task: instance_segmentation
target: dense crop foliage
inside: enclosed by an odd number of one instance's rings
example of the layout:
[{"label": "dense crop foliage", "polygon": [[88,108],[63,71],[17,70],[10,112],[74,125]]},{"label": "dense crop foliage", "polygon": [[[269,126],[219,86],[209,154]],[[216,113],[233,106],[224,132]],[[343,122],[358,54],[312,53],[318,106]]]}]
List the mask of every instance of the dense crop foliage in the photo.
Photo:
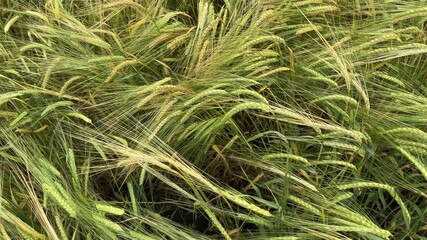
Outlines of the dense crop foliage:
[{"label": "dense crop foliage", "polygon": [[364,239],[427,239],[427,225],[427,0],[421,0],[115,0],[0,0],[0,239],[9,239]]}]

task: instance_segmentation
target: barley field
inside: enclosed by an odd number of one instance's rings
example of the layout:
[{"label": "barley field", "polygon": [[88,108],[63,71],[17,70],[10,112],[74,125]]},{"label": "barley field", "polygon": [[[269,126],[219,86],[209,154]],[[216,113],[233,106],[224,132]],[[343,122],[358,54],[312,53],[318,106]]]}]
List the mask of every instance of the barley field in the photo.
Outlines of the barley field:
[{"label": "barley field", "polygon": [[427,239],[427,0],[0,0],[0,239],[90,240],[101,239],[179,240],[238,239],[252,240],[359,239]]}]

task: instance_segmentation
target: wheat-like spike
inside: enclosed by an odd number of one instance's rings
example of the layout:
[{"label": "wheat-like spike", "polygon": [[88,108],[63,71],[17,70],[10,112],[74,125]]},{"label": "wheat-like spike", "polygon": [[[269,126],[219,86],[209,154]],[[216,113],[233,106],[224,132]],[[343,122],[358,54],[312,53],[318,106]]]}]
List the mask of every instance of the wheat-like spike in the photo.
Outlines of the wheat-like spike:
[{"label": "wheat-like spike", "polygon": [[[271,59],[267,59],[260,61],[258,61],[244,68],[244,70],[248,71],[253,70],[259,70],[258,68],[262,66],[264,66],[268,65],[272,63],[275,63],[279,61],[277,58],[269,58]],[[266,69],[268,69],[267,67]]]},{"label": "wheat-like spike", "polygon": [[43,183],[42,186],[43,190],[51,196],[62,208],[68,212],[71,217],[75,218],[77,215],[77,213],[72,206],[73,205],[67,202],[67,201],[57,189],[50,185],[46,183]]},{"label": "wheat-like spike", "polygon": [[109,56],[105,56],[95,57],[88,59],[88,63],[102,63],[107,62],[122,61],[126,59],[125,57],[118,55],[111,55]]},{"label": "wheat-like spike", "polygon": [[246,103],[241,103],[234,107],[228,112],[224,115],[221,121],[221,124],[223,124],[227,122],[233,116],[237,113],[246,110],[253,109],[260,110],[266,112],[272,111],[269,105],[261,103],[252,102],[248,102]]},{"label": "wheat-like spike", "polygon": [[245,214],[239,213],[235,213],[236,217],[236,218],[244,220],[250,222],[258,224],[260,226],[268,226],[272,227],[273,224],[269,221],[268,220],[261,217],[256,216],[252,216]]},{"label": "wheat-like spike", "polygon": [[44,15],[41,13],[28,10],[24,12],[24,13],[38,18],[46,22],[49,22],[48,18]]},{"label": "wheat-like spike", "polygon": [[80,189],[80,183],[78,177],[78,173],[76,165],[74,152],[70,147],[68,150],[68,155],[67,153],[68,159],[67,157],[69,167],[70,167],[71,172],[72,180],[73,185],[76,190]]},{"label": "wheat-like spike", "polygon": [[420,159],[417,158],[407,151],[401,147],[397,146],[396,149],[400,151],[405,157],[413,163],[418,170],[422,173],[423,177],[427,180],[427,167],[425,163]]},{"label": "wheat-like spike", "polygon": [[212,95],[214,96],[223,95],[228,95],[228,92],[224,90],[216,89],[208,89],[206,90],[201,92],[196,95],[192,98],[183,103],[183,106],[186,107],[192,105],[199,100]]},{"label": "wheat-like spike", "polygon": [[372,57],[379,54],[386,53],[394,52],[400,50],[396,47],[382,47],[384,48],[380,48],[372,50],[368,50],[360,51],[358,54],[362,57],[367,56]]},{"label": "wheat-like spike", "polygon": [[[319,32],[323,30],[323,27],[318,25],[309,25],[298,29],[295,33],[297,35],[301,35],[305,33],[307,33],[313,31],[317,31]],[[296,26],[299,27],[301,26]]]},{"label": "wheat-like spike", "polygon": [[123,61],[123,62],[114,67],[110,73],[104,81],[104,83],[108,83],[112,80],[119,70],[120,70],[125,67],[130,65],[134,65],[138,63],[138,61],[136,60],[126,60],[128,61]]},{"label": "wheat-like spike", "polygon": [[159,110],[157,114],[156,115],[155,120],[154,118],[153,122],[156,123],[162,118],[163,118],[164,114],[178,101],[178,99],[174,99],[163,105],[162,106]]},{"label": "wheat-like spike", "polygon": [[[208,35],[215,29],[216,29],[221,19],[220,17],[215,18],[211,17],[214,18],[208,21],[211,22],[207,26],[203,31],[201,35],[200,40],[204,40],[207,39]],[[209,11],[210,14],[214,14],[214,9],[212,9],[213,5],[211,4],[210,3],[210,7],[211,9]],[[218,13],[219,16],[222,13]],[[223,10],[224,9],[220,10],[223,11]]]},{"label": "wheat-like spike", "polygon": [[116,1],[108,3],[102,5],[102,8],[106,9],[111,8],[115,8],[115,7],[124,5],[125,6],[130,6],[132,7],[139,12],[144,11],[145,11],[145,8],[139,4],[135,2],[132,0],[119,0],[121,1]]},{"label": "wheat-like spike", "polygon": [[42,84],[42,88],[46,88],[47,85],[50,78],[50,76],[52,73],[53,69],[56,65],[56,64],[64,58],[60,57],[57,57],[57,58],[53,60],[51,65],[48,68],[43,79]]},{"label": "wheat-like spike", "polygon": [[128,189],[130,198],[131,200],[132,207],[132,211],[135,216],[138,215],[138,208],[136,200],[136,196],[134,190],[133,184],[129,181],[128,180],[127,185]]},{"label": "wheat-like spike", "polygon": [[44,33],[50,34],[54,34],[58,31],[55,30],[55,28],[45,25],[33,25],[34,30],[39,30],[36,32],[40,32],[40,31]]},{"label": "wheat-like spike", "polygon": [[425,143],[417,142],[413,141],[409,141],[400,139],[395,139],[394,141],[399,144],[407,146],[411,146],[424,149],[427,150],[427,144]]},{"label": "wheat-like spike", "polygon": [[73,77],[72,77],[64,83],[63,87],[60,89],[59,94],[60,96],[64,95],[65,92],[69,85],[75,81],[81,78],[81,76],[75,76]]},{"label": "wheat-like spike", "polygon": [[22,53],[31,49],[35,48],[39,48],[43,50],[50,51],[51,51],[53,50],[48,47],[48,46],[38,43],[30,43],[32,44],[28,44],[19,49],[20,52]]},{"label": "wheat-like spike", "polygon": [[161,92],[159,92],[153,91],[153,92],[139,101],[135,106],[136,109],[142,108],[143,107],[155,97],[161,94]]},{"label": "wheat-like spike", "polygon": [[427,45],[422,43],[410,43],[408,44],[400,45],[396,47],[397,50],[404,49],[411,49],[413,48],[418,49],[416,48],[423,49],[421,50],[427,49]]},{"label": "wheat-like spike", "polygon": [[385,80],[389,80],[389,81],[397,84],[403,87],[405,87],[405,84],[400,80],[394,77],[388,75],[383,72],[374,72],[373,75],[381,78]]},{"label": "wheat-like spike", "polygon": [[208,99],[194,105],[189,109],[187,109],[185,114],[180,120],[180,122],[181,124],[186,122],[191,116],[195,115],[194,111],[201,109],[201,107],[207,104],[212,99]]},{"label": "wheat-like spike", "polygon": [[324,82],[335,87],[338,87],[338,84],[334,81],[332,79],[328,78],[327,77],[312,69],[311,68],[303,67],[302,69],[314,75],[315,76],[310,78]]},{"label": "wheat-like spike", "polygon": [[156,127],[152,132],[148,139],[151,141],[155,136],[167,122],[168,122],[173,118],[178,117],[176,116],[182,115],[182,111],[180,110],[178,110],[172,113],[161,121],[162,122],[158,123]]},{"label": "wheat-like spike", "polygon": [[401,92],[397,93],[393,92],[388,92],[387,94],[392,97],[394,97],[403,100],[408,101],[412,101],[412,100],[425,104],[427,104],[427,98],[425,97],[420,96],[408,93]]},{"label": "wheat-like spike", "polygon": [[396,128],[388,130],[381,132],[384,134],[398,134],[403,136],[407,136],[409,138],[418,137],[416,138],[422,139],[427,141],[427,133],[417,128],[409,127],[399,127],[401,128]]},{"label": "wheat-like spike", "polygon": [[4,239],[5,240],[12,240],[9,235],[6,231],[6,230],[3,224],[0,222],[0,237],[1,235]]},{"label": "wheat-like spike", "polygon": [[130,230],[128,230],[128,234],[133,238],[131,239],[144,240],[155,240],[155,238],[153,238],[147,235],[137,232]]},{"label": "wheat-like spike", "polygon": [[286,153],[272,153],[274,154],[270,154],[262,156],[263,161],[264,160],[267,160],[279,158],[291,159],[302,162],[306,164],[310,164],[310,162],[305,158],[297,155]]},{"label": "wheat-like spike", "polygon": [[326,146],[334,147],[334,148],[350,150],[357,153],[358,152],[362,154],[362,155],[364,154],[364,150],[360,147],[350,144],[341,142],[333,141],[324,141],[322,144]]},{"label": "wheat-like spike", "polygon": [[406,223],[408,228],[410,227],[411,220],[411,216],[405,204],[396,191],[392,192],[389,192],[390,194],[396,202],[400,207],[402,211],[402,214]]},{"label": "wheat-like spike", "polygon": [[269,217],[273,216],[270,212],[259,207],[246,201],[241,198],[231,194],[225,191],[219,191],[219,194],[226,198],[247,209],[261,215]]},{"label": "wheat-like spike", "polygon": [[161,35],[152,40],[148,45],[149,48],[152,49],[159,45],[160,44],[167,41],[172,38],[173,38],[173,35],[170,33],[165,33]]},{"label": "wheat-like spike", "polygon": [[101,203],[95,203],[95,205],[96,209],[102,212],[103,212],[115,215],[123,215],[125,213],[124,209],[115,207],[107,204]]},{"label": "wheat-like spike", "polygon": [[99,33],[107,34],[107,35],[111,36],[114,40],[116,44],[120,49],[121,50],[124,52],[123,45],[121,41],[120,41],[118,36],[114,32],[101,29],[90,29],[90,32],[94,34]]},{"label": "wheat-like spike", "polygon": [[92,120],[81,113],[77,112],[69,112],[71,113],[67,113],[66,115],[72,117],[78,118],[86,122],[87,123],[92,124]]},{"label": "wheat-like spike", "polygon": [[267,42],[280,43],[285,44],[284,39],[278,36],[272,35],[268,36],[262,36],[250,41],[242,46],[241,49],[244,50],[249,49],[253,46],[258,44]]},{"label": "wheat-like spike", "polygon": [[46,107],[44,111],[41,114],[41,116],[44,116],[53,110],[59,107],[67,107],[73,105],[73,102],[69,101],[60,101],[55,103],[54,103]]},{"label": "wheat-like spike", "polygon": [[271,75],[273,75],[277,73],[290,71],[291,69],[287,67],[278,67],[280,68],[276,68],[260,75],[255,78],[256,80],[261,79]]},{"label": "wheat-like spike", "polygon": [[35,239],[25,232],[23,231],[19,228],[17,228],[17,232],[19,233],[17,237],[21,238],[22,236],[22,239],[27,240],[35,240]]},{"label": "wheat-like spike", "polygon": [[415,26],[409,26],[411,27],[407,27],[402,29],[395,30],[394,32],[398,34],[402,33],[411,34],[419,34],[423,32],[419,27]]},{"label": "wheat-like spike", "polygon": [[55,219],[56,225],[59,230],[61,237],[61,239],[65,240],[69,240],[68,239],[67,233],[63,225],[61,218],[57,215],[56,214]]},{"label": "wheat-like spike", "polygon": [[5,24],[4,29],[4,33],[7,33],[12,25],[21,17],[19,16],[18,15],[13,17]]},{"label": "wheat-like spike", "polygon": [[272,9],[265,11],[252,23],[251,27],[260,27],[264,25],[266,25],[271,22],[275,20],[274,14],[275,16],[277,13],[277,11],[271,10]]},{"label": "wheat-like spike", "polygon": [[346,52],[344,53],[348,54],[356,52],[354,51],[359,51],[375,45],[382,42],[398,39],[399,40],[400,38],[398,34],[394,33],[385,33],[387,34],[383,34],[370,41],[366,42],[352,48],[351,48]]},{"label": "wheat-like spike", "polygon": [[335,49],[340,47],[345,43],[352,39],[352,37],[350,36],[346,36],[342,38],[338,41],[334,43],[331,47],[331,48]]},{"label": "wheat-like spike", "polygon": [[324,6],[315,6],[306,8],[305,11],[308,14],[316,14],[332,12],[339,11],[339,8],[335,6],[330,5],[326,5]]},{"label": "wheat-like spike", "polygon": [[[417,17],[425,17],[427,14],[427,8],[425,7],[423,8],[419,8],[412,10],[410,10],[400,14],[396,14],[391,22],[391,23],[395,24],[402,21],[412,18]],[[400,17],[397,17],[398,16]]]},{"label": "wheat-like spike", "polygon": [[207,18],[207,16],[209,13],[209,7],[210,3],[207,1],[200,0],[199,2],[198,15],[198,22],[197,27],[199,32],[200,31],[203,29],[204,29]]},{"label": "wheat-like spike", "polygon": [[[250,54],[259,57],[261,59],[263,59],[273,57],[278,57],[281,55],[278,52],[270,49],[264,49],[260,51],[255,51],[252,53]],[[248,60],[251,61],[252,61],[252,59]]]},{"label": "wheat-like spike", "polygon": [[344,193],[340,193],[335,196],[334,197],[331,201],[333,203],[337,203],[350,198],[353,197],[354,194],[351,192],[342,192]]},{"label": "wheat-like spike", "polygon": [[257,92],[253,90],[245,89],[238,89],[240,90],[236,90],[232,92],[231,91],[231,95],[246,95],[255,97],[255,98],[263,103],[268,104],[268,100],[263,96]]},{"label": "wheat-like spike", "polygon": [[348,232],[365,233],[371,233],[381,237],[387,239],[391,236],[391,233],[389,231],[377,228],[356,227],[345,226],[326,225],[329,230],[338,231]]},{"label": "wheat-like spike", "polygon": [[289,24],[291,25],[287,25],[283,26],[283,29],[288,30],[293,30],[307,27],[311,27],[313,25],[311,24]]},{"label": "wheat-like spike", "polygon": [[250,59],[247,60],[247,62],[246,60],[244,64],[247,65],[249,65],[255,62],[262,61],[260,60],[265,60],[266,58],[262,56],[257,56],[255,57],[254,57]]},{"label": "wheat-like spike", "polygon": [[171,81],[172,79],[171,77],[167,77],[165,78],[147,86],[143,86],[139,88],[142,90],[137,91],[137,95],[145,93],[150,91],[156,88],[157,87],[162,85],[166,83]]},{"label": "wheat-like spike", "polygon": [[195,69],[197,70],[196,73],[200,71],[201,68],[202,70],[202,66],[204,62],[203,60],[207,57],[206,56],[205,54],[208,48],[208,45],[212,43],[211,42],[210,40],[207,40],[203,42],[203,45],[202,45],[198,54],[197,63]]},{"label": "wheat-like spike", "polygon": [[52,164],[42,159],[40,159],[40,162],[47,162],[45,165],[52,174],[58,177],[62,177],[62,175],[57,169],[57,168],[52,165]]},{"label": "wheat-like spike", "polygon": [[345,184],[338,185],[337,188],[340,190],[344,190],[352,188],[371,188],[371,187],[383,189],[388,191],[389,192],[395,192],[395,188],[387,184],[385,184],[374,182],[369,182],[365,181],[367,182],[356,182]]},{"label": "wheat-like spike", "polygon": [[[352,130],[350,130],[343,128],[342,127],[324,123],[312,122],[305,122],[304,124],[311,127],[316,128],[318,128],[332,131],[337,132],[339,132],[343,134],[351,137],[359,143],[363,142],[362,141],[362,139],[366,139],[366,136],[362,133],[358,131]],[[353,148],[355,147],[351,147],[349,148]],[[339,145],[334,145],[337,146]]]},{"label": "wheat-like spike", "polygon": [[359,106],[358,102],[353,98],[351,97],[339,94],[332,94],[334,95],[329,95],[315,99],[316,100],[310,101],[313,103],[324,101],[335,100],[343,101],[349,104],[350,105],[357,106],[355,107]]},{"label": "wheat-like spike", "polygon": [[299,7],[311,4],[319,4],[323,3],[324,0],[300,0],[302,1],[298,1],[294,3],[292,3],[293,8],[294,7]]},{"label": "wheat-like spike", "polygon": [[427,151],[426,149],[414,146],[409,146],[403,145],[405,149],[407,149],[412,152],[415,153],[419,154],[420,155],[427,155]]},{"label": "wheat-like spike", "polygon": [[104,41],[97,37],[93,37],[78,35],[73,35],[75,34],[69,36],[69,37],[76,40],[85,42],[92,45],[97,46],[104,49],[109,50],[111,49],[111,45],[108,43]]},{"label": "wheat-like spike", "polygon": [[333,208],[328,209],[329,212],[333,213],[338,216],[348,219],[359,224],[360,225],[372,228],[376,228],[378,229],[379,227],[369,219],[362,215],[354,212],[346,208],[336,204],[335,205],[334,203]]},{"label": "wheat-like spike", "polygon": [[391,186],[387,184],[378,183],[374,182],[355,182],[357,183],[353,183],[345,184],[337,186],[338,189],[343,190],[351,188],[368,188],[373,187],[383,189],[389,192],[389,193],[395,200],[399,205],[401,207],[402,213],[404,217],[408,224],[410,224],[411,218],[410,214],[401,198],[398,195],[394,187]]},{"label": "wheat-like spike", "polygon": [[29,112],[25,111],[21,113],[8,125],[11,127],[13,127],[20,121],[29,114],[27,113]]},{"label": "wheat-like spike", "polygon": [[2,221],[3,219],[9,222],[14,226],[16,227],[18,231],[22,231],[22,233],[26,234],[31,235],[30,239],[46,239],[46,237],[42,234],[37,231],[32,227],[18,217],[13,213],[10,212],[6,209],[0,204],[0,211],[2,215]]},{"label": "wheat-like spike", "polygon": [[354,165],[348,162],[336,160],[322,160],[320,161],[312,161],[308,164],[311,165],[330,165],[328,164],[335,165],[339,165],[346,166],[355,170],[357,170],[357,167]]},{"label": "wheat-like spike", "polygon": [[193,34],[195,29],[195,27],[193,27],[184,34],[174,38],[174,39],[167,44],[166,48],[170,50],[174,50],[175,49],[179,46],[183,44],[187,43],[187,39],[191,37],[191,34]]},{"label": "wheat-like spike", "polygon": [[301,207],[314,214],[320,216],[322,215],[322,211],[318,209],[311,204],[306,201],[303,200],[295,196],[289,194],[288,199],[291,201],[295,203]]},{"label": "wheat-like spike", "polygon": [[305,123],[307,123],[311,122],[311,119],[308,118],[303,115],[302,115],[291,110],[280,107],[273,107],[272,109],[274,113],[275,113],[287,116],[295,119],[300,120]]},{"label": "wheat-like spike", "polygon": [[116,232],[124,232],[121,226],[114,222],[102,216],[97,214],[93,214],[92,217],[94,220],[106,227]]}]

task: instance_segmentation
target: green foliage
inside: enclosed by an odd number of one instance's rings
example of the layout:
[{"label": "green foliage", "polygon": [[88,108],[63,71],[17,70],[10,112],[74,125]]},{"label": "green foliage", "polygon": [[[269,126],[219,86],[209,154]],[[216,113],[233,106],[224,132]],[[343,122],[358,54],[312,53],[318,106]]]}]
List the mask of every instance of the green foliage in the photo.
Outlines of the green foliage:
[{"label": "green foliage", "polygon": [[1,0],[0,5],[0,125],[0,239],[343,239],[423,239],[427,234],[427,10],[427,1],[293,0],[44,0]]}]

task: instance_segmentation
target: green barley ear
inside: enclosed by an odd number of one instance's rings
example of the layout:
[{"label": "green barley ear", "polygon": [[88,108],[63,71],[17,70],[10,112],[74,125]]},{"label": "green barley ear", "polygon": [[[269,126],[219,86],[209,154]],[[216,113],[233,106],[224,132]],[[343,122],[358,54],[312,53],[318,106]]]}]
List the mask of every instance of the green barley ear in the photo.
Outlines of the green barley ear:
[{"label": "green barley ear", "polygon": [[107,204],[101,203],[96,203],[95,205],[96,209],[102,212],[115,215],[123,215],[125,213],[124,209],[118,208]]},{"label": "green barley ear", "polygon": [[77,168],[75,157],[73,149],[68,148],[67,160],[69,161],[67,161],[71,172],[72,180],[73,185],[76,190],[78,190],[81,188],[80,185]]},{"label": "green barley ear", "polygon": [[44,192],[48,194],[54,201],[66,211],[67,211],[70,216],[74,218],[77,216],[77,213],[74,207],[73,208],[73,203],[69,202],[61,193],[61,192],[56,189],[55,187],[50,185],[46,183],[47,184],[44,183],[42,187],[43,187]]}]

